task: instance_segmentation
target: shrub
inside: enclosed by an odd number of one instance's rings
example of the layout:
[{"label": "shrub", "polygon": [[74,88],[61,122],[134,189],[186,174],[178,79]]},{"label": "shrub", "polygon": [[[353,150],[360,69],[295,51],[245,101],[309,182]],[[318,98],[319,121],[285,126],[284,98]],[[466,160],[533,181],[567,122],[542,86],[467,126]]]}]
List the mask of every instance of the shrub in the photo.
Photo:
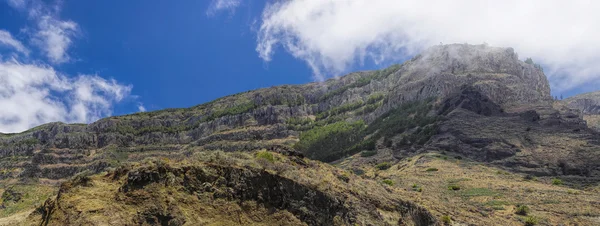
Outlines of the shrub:
[{"label": "shrub", "polygon": [[518,205],[515,211],[515,214],[526,216],[527,216],[527,215],[530,211],[529,207],[525,205]]},{"label": "shrub", "polygon": [[454,190],[452,191],[460,190],[460,186],[455,184],[450,184],[452,185],[448,185],[448,190]]},{"label": "shrub", "polygon": [[390,186],[394,185],[394,182],[392,180],[388,179],[384,179],[382,182],[385,184],[390,185]]},{"label": "shrub", "polygon": [[365,173],[364,170],[360,169],[353,169],[353,172],[354,174],[359,176],[364,174]]},{"label": "shrub", "polygon": [[525,175],[523,179],[526,180],[533,180],[534,178],[532,175],[528,174],[526,175]]},{"label": "shrub", "polygon": [[434,172],[439,170],[436,168],[429,168],[425,170],[428,172]]},{"label": "shrub", "polygon": [[446,215],[443,215],[441,218],[441,222],[445,225],[451,225],[452,221],[450,216]]},{"label": "shrub", "polygon": [[274,157],[273,154],[267,151],[261,151],[256,153],[256,158],[263,159],[264,159],[272,163],[276,162]]},{"label": "shrub", "polygon": [[391,164],[387,162],[382,162],[384,163],[377,164],[376,167],[377,169],[382,170],[386,170],[390,168],[391,166]]},{"label": "shrub", "polygon": [[528,226],[534,226],[538,224],[539,222],[538,218],[533,216],[530,216],[525,219],[525,225]]},{"label": "shrub", "polygon": [[552,184],[555,185],[563,185],[563,183],[561,179],[555,178],[553,179],[552,180]]}]

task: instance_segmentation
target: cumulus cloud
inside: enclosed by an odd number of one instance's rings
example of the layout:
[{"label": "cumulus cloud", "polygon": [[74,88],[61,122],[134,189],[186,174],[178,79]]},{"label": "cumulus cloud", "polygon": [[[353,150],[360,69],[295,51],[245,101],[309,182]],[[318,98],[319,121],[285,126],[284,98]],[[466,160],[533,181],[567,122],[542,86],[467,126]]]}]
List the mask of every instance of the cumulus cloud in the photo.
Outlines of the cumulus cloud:
[{"label": "cumulus cloud", "polygon": [[106,79],[94,74],[67,75],[55,70],[49,63],[56,64],[69,61],[68,51],[78,30],[78,25],[72,21],[58,19],[59,5],[47,6],[42,1],[30,0],[9,0],[8,4],[21,12],[25,13],[35,27],[25,29],[33,39],[31,43],[38,47],[48,60],[49,64],[41,59],[32,59],[28,54],[30,50],[8,32],[0,29],[0,45],[7,45],[11,49],[24,55],[10,54],[12,58],[0,58],[0,132],[20,132],[45,123],[59,121],[70,123],[78,122],[89,123],[103,117],[110,116],[115,103],[120,102],[129,97],[132,87],[118,83],[113,79]]},{"label": "cumulus cloud", "polygon": [[215,0],[211,1],[210,5],[206,12],[207,16],[212,16],[221,11],[226,10],[231,11],[229,12],[234,12],[236,8],[240,6],[241,0]]},{"label": "cumulus cloud", "polygon": [[27,55],[29,54],[29,50],[19,41],[13,38],[13,37],[9,32],[4,30],[0,30],[0,45],[4,45],[13,48],[19,52],[23,53],[23,54]]},{"label": "cumulus cloud", "polygon": [[295,57],[305,61],[313,69],[316,79],[320,80],[345,71],[367,60],[380,64],[406,58],[432,45],[443,43],[466,43],[476,44],[487,43],[493,46],[512,47],[523,57],[532,57],[536,62],[543,65],[554,89],[561,91],[600,81],[600,32],[600,14],[596,13],[600,6],[600,2],[594,1],[486,1],[470,0],[448,1],[398,1],[376,0],[336,1],[308,0],[275,1],[267,5],[263,11],[257,38],[257,51],[260,57],[266,61],[271,61],[274,52],[280,47]]},{"label": "cumulus cloud", "polygon": [[14,59],[0,62],[0,112],[0,131],[5,132],[19,132],[44,123],[56,121],[69,122],[92,122],[102,117],[110,115],[113,104],[122,100],[130,93],[132,87],[120,84],[114,80],[107,80],[95,75],[81,75],[74,77],[69,77],[61,74],[48,65],[32,64],[24,64]]}]

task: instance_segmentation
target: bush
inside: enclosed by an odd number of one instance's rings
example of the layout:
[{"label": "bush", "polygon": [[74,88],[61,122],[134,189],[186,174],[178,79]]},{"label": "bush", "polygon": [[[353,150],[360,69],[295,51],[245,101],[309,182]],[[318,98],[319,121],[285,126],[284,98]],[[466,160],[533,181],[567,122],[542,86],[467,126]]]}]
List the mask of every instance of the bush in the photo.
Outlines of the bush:
[{"label": "bush", "polygon": [[276,162],[274,157],[273,154],[267,151],[261,151],[256,153],[256,158],[263,159],[264,159],[272,163]]},{"label": "bush", "polygon": [[387,162],[382,162],[384,163],[377,164],[376,167],[377,169],[382,170],[386,170],[390,168],[391,166],[391,164]]},{"label": "bush", "polygon": [[529,207],[525,205],[518,205],[516,209],[515,214],[526,216],[527,216],[527,215],[530,211]]},{"label": "bush", "polygon": [[390,186],[394,185],[394,182],[392,180],[388,179],[384,179],[382,182],[385,184],[390,185]]},{"label": "bush", "polygon": [[353,172],[354,174],[359,176],[364,174],[365,173],[364,170],[360,169],[353,169]]},{"label": "bush", "polygon": [[561,179],[555,178],[553,179],[552,180],[552,184],[555,185],[563,185],[563,183]]},{"label": "bush", "polygon": [[425,170],[428,172],[434,172],[439,170],[436,168],[429,168]]},{"label": "bush", "polygon": [[460,190],[460,186],[455,184],[452,184],[448,186],[448,190],[454,190],[452,191]]},{"label": "bush", "polygon": [[441,218],[441,222],[445,225],[451,225],[452,221],[450,216],[446,215],[443,215]]},{"label": "bush", "polygon": [[538,218],[533,216],[530,216],[525,219],[525,225],[528,226],[534,226],[538,224],[539,222]]}]

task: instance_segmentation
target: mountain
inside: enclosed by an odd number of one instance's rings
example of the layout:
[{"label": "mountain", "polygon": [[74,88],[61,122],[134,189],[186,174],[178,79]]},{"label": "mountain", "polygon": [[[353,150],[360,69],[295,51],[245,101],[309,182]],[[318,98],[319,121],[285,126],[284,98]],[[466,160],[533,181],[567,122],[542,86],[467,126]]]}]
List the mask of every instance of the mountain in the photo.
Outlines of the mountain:
[{"label": "mountain", "polygon": [[587,122],[590,127],[600,131],[600,91],[596,92],[592,92],[578,95],[563,100],[569,107],[580,110],[583,115],[583,117]]},{"label": "mountain", "polygon": [[548,82],[540,67],[520,61],[513,49],[479,45],[454,44],[433,46],[409,61],[380,70],[356,72],[320,83],[280,86],[239,93],[186,109],[172,109],[106,118],[87,125],[55,123],[40,126],[21,133],[0,135],[0,179],[5,182],[3,206],[16,212],[28,210],[14,202],[19,190],[31,190],[23,201],[40,207],[28,215],[23,215],[18,222],[26,224],[157,224],[170,225],[219,223],[224,224],[392,225],[396,224],[425,225],[448,223],[511,225],[537,221],[548,223],[595,224],[600,211],[598,190],[600,175],[600,134],[587,126],[576,107],[559,104],[552,99]]}]

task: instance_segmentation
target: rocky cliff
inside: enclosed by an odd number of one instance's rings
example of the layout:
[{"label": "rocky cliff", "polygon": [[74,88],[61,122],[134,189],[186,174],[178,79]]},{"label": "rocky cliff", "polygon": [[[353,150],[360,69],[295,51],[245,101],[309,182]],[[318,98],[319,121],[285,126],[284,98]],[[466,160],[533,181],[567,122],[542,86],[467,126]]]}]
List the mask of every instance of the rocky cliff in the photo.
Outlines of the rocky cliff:
[{"label": "rocky cliff", "polygon": [[[497,48],[480,45],[446,45],[433,47],[401,65],[394,65],[383,70],[358,72],[324,82],[297,86],[281,86],[251,91],[221,98],[208,103],[185,109],[173,109],[107,118],[88,125],[71,125],[56,123],[41,126],[19,134],[5,134],[0,136],[0,155],[5,161],[0,162],[5,172],[1,178],[23,176],[53,179],[64,178],[85,169],[99,170],[116,162],[141,159],[147,156],[176,154],[181,153],[184,147],[193,147],[204,150],[251,150],[292,145],[297,142],[301,132],[337,122],[356,121],[361,120],[368,124],[404,103],[425,100],[431,98],[441,99],[460,90],[463,85],[471,85],[493,102],[507,109],[517,106],[543,104],[550,99],[548,82],[541,71],[518,60],[517,54],[510,48]],[[327,158],[333,161],[339,155]]]},{"label": "rocky cliff", "polygon": [[600,92],[590,92],[592,93],[587,93],[574,96],[566,99],[562,101],[566,105],[571,108],[580,110],[584,118],[587,122],[590,127],[599,131],[600,131]]}]

